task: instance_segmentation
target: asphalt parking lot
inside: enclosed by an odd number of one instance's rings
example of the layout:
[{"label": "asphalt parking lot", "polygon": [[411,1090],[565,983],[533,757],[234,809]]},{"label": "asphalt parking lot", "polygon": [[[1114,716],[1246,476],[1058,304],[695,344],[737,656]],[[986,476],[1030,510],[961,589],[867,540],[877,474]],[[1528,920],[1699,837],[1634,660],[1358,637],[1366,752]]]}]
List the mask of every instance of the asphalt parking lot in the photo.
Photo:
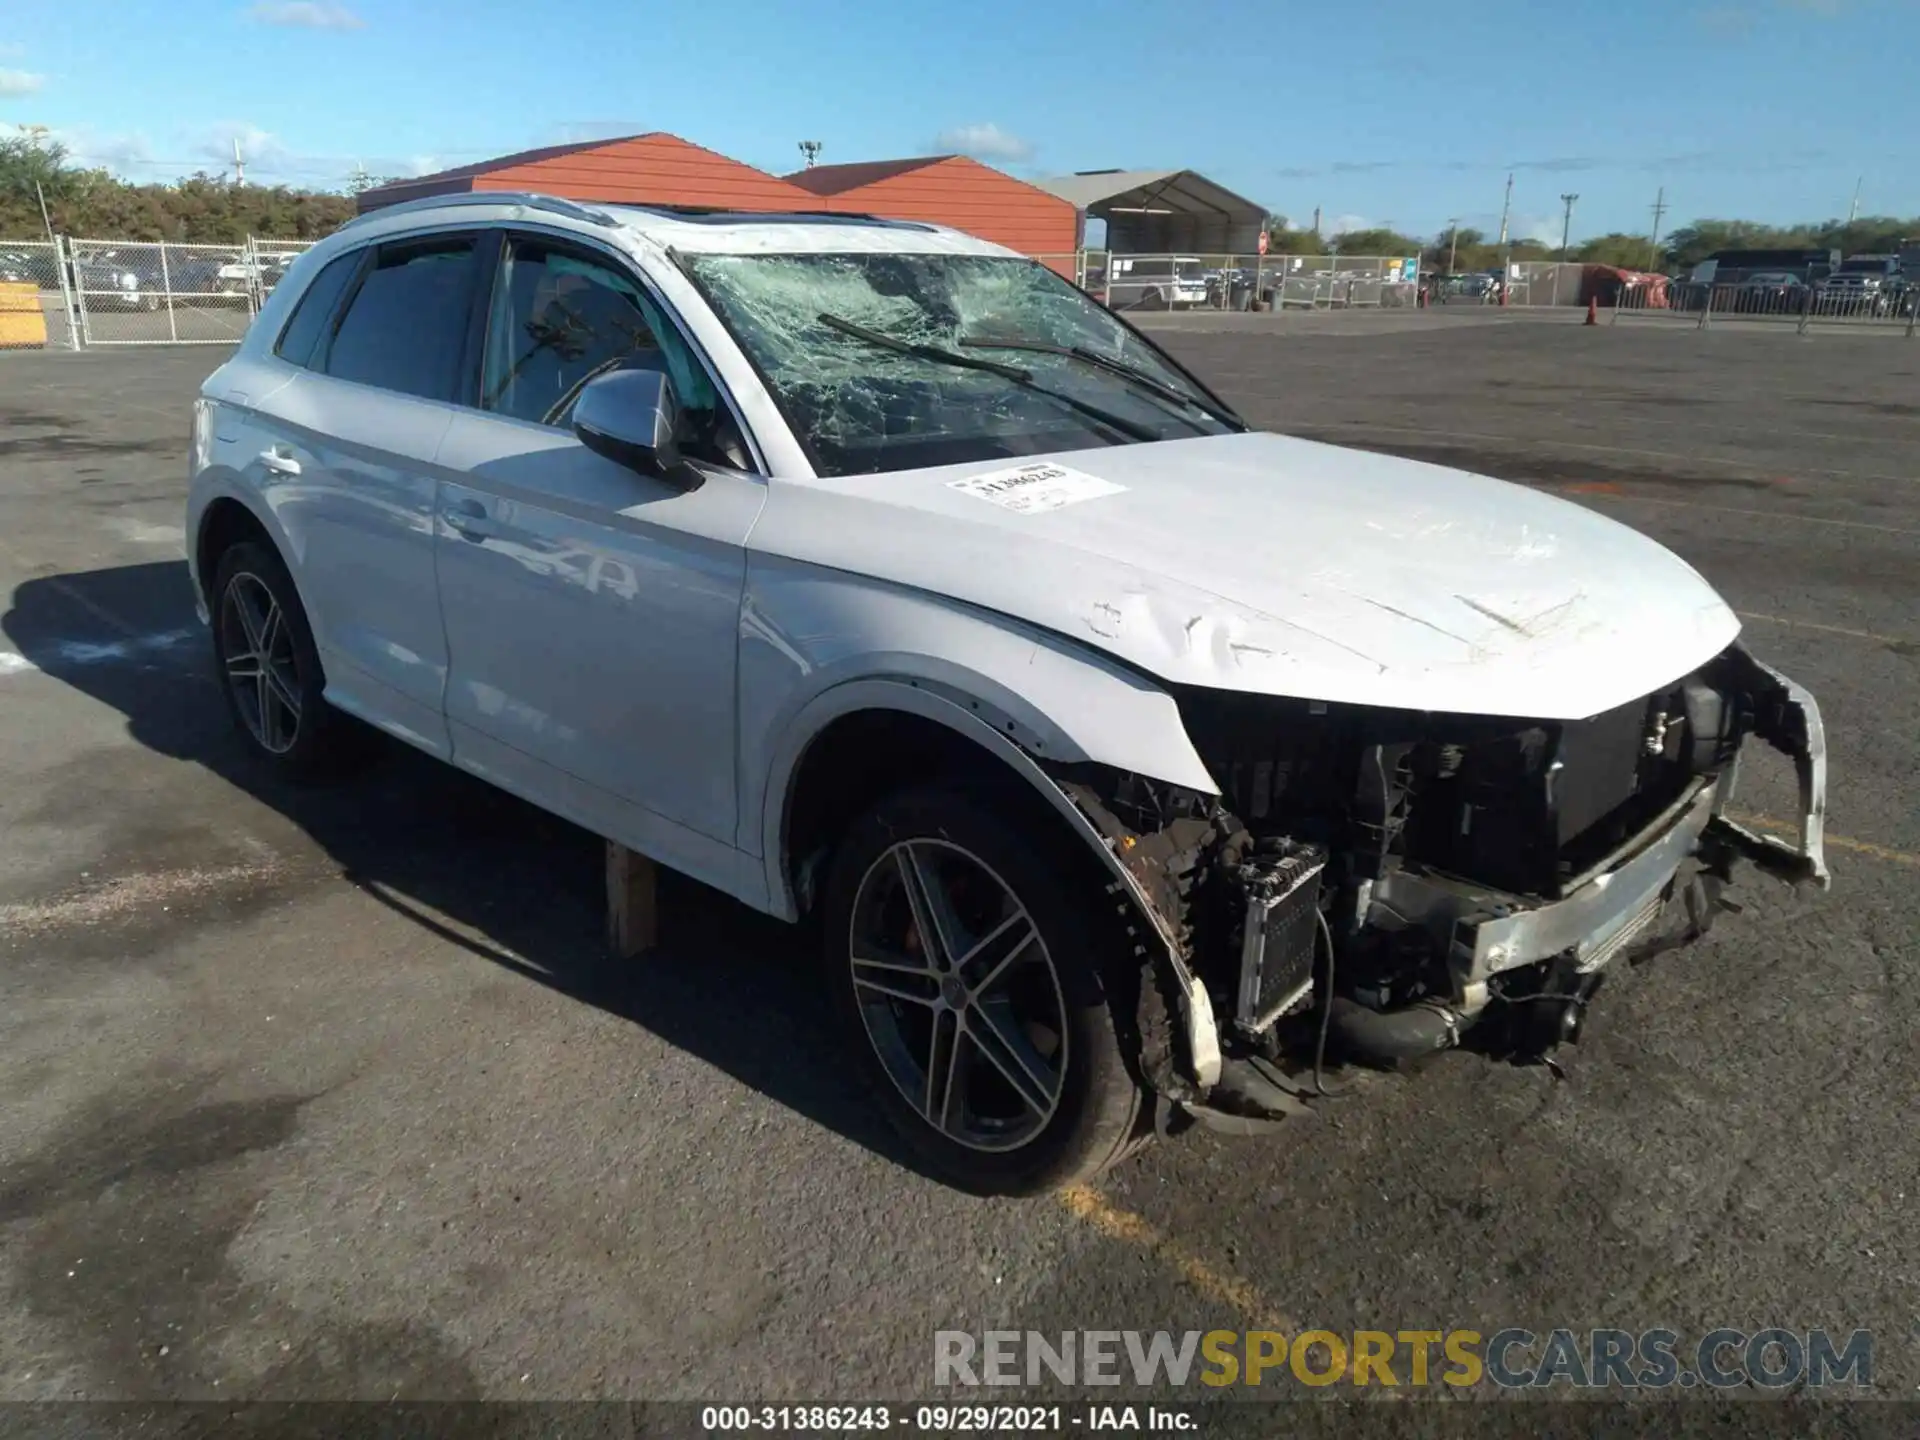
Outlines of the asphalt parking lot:
[{"label": "asphalt parking lot", "polygon": [[[599,849],[591,838],[413,754],[387,751],[348,789],[294,793],[260,779],[229,738],[190,605],[180,527],[189,398],[220,350],[0,356],[0,1398],[906,1398],[929,1393],[934,1330],[1619,1328],[1872,1330],[1876,1392],[1920,1397],[1920,1127],[1920,897],[1920,346],[1894,337],[1411,318],[1414,323],[1167,327],[1162,339],[1258,424],[1481,470],[1562,493],[1649,532],[1696,565],[1746,618],[1751,645],[1820,697],[1832,752],[1830,894],[1795,893],[1752,879],[1705,943],[1610,983],[1562,1080],[1461,1055],[1337,1101],[1278,1139],[1182,1138],[1059,1200],[991,1204],[951,1193],[907,1168],[840,1064],[805,954],[783,928],[670,878],[660,953],[622,965],[601,958]],[[1786,765],[1757,767],[1740,806],[1765,824],[1791,815]]]}]

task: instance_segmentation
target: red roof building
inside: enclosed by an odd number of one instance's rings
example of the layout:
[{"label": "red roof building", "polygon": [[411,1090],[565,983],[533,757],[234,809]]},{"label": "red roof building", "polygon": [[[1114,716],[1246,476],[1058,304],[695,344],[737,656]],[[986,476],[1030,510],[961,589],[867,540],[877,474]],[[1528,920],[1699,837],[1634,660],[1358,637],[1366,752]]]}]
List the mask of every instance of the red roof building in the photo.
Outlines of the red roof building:
[{"label": "red roof building", "polygon": [[1078,237],[1078,212],[1072,203],[966,157],[954,155],[814,167],[780,178],[664,132],[545,147],[380,186],[356,197],[360,214],[409,200],[447,194],[492,191],[538,192],[576,200],[700,210],[860,213],[947,225],[1032,256],[1065,257],[1068,274]]},{"label": "red roof building", "polygon": [[714,210],[789,211],[819,208],[815,196],[774,176],[667,133],[655,132],[628,137],[545,147],[377,187],[358,196],[359,213],[426,196],[483,191],[537,192],[577,200]]},{"label": "red roof building", "polygon": [[1070,257],[1078,246],[1078,211],[1070,202],[962,155],[947,155],[913,159],[818,166],[787,175],[784,181],[820,197],[829,209],[947,225],[1032,256]]}]

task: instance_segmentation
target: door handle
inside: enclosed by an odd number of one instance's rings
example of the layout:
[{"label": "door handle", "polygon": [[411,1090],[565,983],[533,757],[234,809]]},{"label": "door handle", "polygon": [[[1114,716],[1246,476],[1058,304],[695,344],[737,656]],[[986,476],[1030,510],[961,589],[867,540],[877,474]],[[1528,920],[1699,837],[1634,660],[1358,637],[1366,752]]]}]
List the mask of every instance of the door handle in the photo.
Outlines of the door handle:
[{"label": "door handle", "polygon": [[478,541],[498,534],[498,528],[487,514],[485,507],[481,503],[472,501],[460,501],[447,506],[442,516],[449,529],[469,540]]},{"label": "door handle", "polygon": [[263,467],[270,472],[284,475],[297,476],[303,472],[299,462],[285,446],[273,446],[259,453],[258,458]]}]

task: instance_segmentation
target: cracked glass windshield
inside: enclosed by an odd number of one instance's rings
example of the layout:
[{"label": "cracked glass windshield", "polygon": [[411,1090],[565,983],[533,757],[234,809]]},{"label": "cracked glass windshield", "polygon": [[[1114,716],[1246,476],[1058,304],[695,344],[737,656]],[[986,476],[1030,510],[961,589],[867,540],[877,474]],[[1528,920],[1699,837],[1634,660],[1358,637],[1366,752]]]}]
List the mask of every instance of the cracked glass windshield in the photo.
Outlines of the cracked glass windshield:
[{"label": "cracked glass windshield", "polygon": [[756,365],[821,475],[869,473],[1227,432],[1243,428],[1238,419],[1086,296],[1039,263],[1009,256],[886,254],[689,255],[681,260]]}]

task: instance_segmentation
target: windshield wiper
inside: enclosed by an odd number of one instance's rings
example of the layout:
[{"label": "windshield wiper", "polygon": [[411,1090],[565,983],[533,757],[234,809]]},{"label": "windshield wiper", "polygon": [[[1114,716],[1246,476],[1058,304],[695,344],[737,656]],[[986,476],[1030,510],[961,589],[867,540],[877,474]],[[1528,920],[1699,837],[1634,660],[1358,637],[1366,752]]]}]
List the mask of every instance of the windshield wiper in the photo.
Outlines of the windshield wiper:
[{"label": "windshield wiper", "polygon": [[1084,346],[1059,344],[1040,340],[961,337],[957,343],[970,348],[1001,349],[1048,354],[1076,360],[1116,376],[1142,390],[1168,402],[1198,410],[1221,423],[1238,425],[1237,418],[1194,394],[1180,390],[1135,367]]},{"label": "windshield wiper", "polygon": [[1020,367],[901,339],[823,311],[816,318],[824,325],[870,344],[939,364],[1000,375],[1022,388],[1047,397],[1138,441],[1157,441],[1162,436],[1149,427],[1072,396],[1035,383],[1031,371]]}]

